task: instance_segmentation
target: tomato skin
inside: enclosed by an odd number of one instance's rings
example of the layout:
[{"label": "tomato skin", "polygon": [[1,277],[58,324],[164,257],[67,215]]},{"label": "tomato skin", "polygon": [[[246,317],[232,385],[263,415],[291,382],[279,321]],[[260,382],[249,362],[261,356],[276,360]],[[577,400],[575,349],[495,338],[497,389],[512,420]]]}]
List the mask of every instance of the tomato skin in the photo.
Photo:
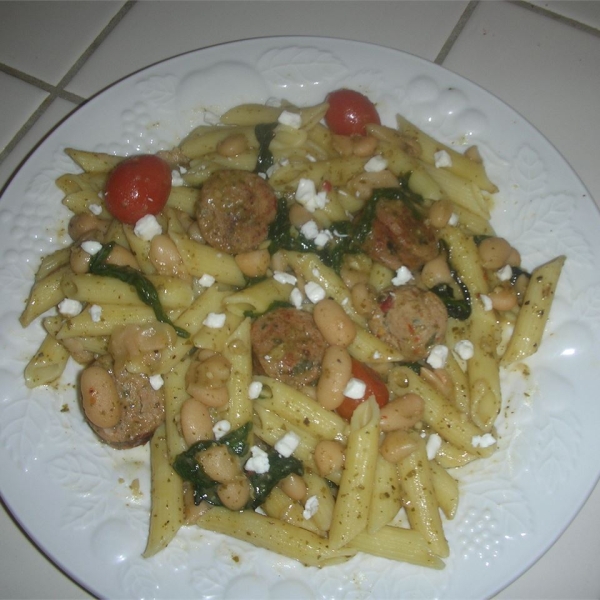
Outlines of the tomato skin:
[{"label": "tomato skin", "polygon": [[171,171],[167,162],[157,156],[147,154],[134,156],[126,159],[117,165],[110,174],[105,187],[105,201],[106,207],[113,217],[126,224],[134,224],[142,217],[149,214],[155,215],[161,211],[167,202],[171,189]]},{"label": "tomato skin", "polygon": [[366,135],[366,124],[381,124],[379,115],[373,103],[365,96],[357,91],[346,89],[341,89],[330,93],[325,100],[329,103],[329,107],[325,115],[325,120],[328,127],[334,134],[350,136],[353,135]]},{"label": "tomato skin", "polygon": [[349,421],[355,409],[363,402],[373,395],[378,405],[381,407],[385,406],[389,400],[389,391],[385,383],[374,369],[352,358],[352,376],[363,381],[366,385],[365,395],[359,399],[354,399],[345,397],[343,402],[336,410],[341,417]]}]

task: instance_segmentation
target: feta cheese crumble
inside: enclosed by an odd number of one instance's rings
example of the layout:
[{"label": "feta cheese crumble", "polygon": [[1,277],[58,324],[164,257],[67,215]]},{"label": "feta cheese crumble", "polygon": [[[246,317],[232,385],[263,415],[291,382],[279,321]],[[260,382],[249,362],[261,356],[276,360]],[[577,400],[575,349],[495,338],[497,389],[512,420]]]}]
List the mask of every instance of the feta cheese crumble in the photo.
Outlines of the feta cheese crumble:
[{"label": "feta cheese crumble", "polygon": [[273,275],[273,279],[278,282],[284,284],[288,284],[295,285],[298,279],[292,274],[281,271],[274,271]]},{"label": "feta cheese crumble", "polygon": [[98,204],[94,203],[90,204],[88,208],[91,213],[97,216],[99,216],[102,212],[102,206]]},{"label": "feta cheese crumble", "polygon": [[314,282],[308,282],[305,286],[305,292],[310,301],[316,304],[317,303],[325,298],[326,296],[325,290],[318,284]]},{"label": "feta cheese crumble", "polygon": [[348,382],[344,390],[343,394],[349,398],[354,399],[362,399],[366,391],[366,386],[365,382],[357,378],[352,377]]},{"label": "feta cheese crumble", "polygon": [[164,384],[164,380],[160,374],[156,374],[149,377],[149,382],[151,386],[154,390],[158,390],[162,388]]},{"label": "feta cheese crumble", "polygon": [[438,168],[447,167],[451,167],[453,163],[452,164],[452,159],[449,153],[445,150],[441,150],[434,153],[434,157],[435,167]]},{"label": "feta cheese crumble", "polygon": [[490,297],[484,294],[480,294],[479,298],[483,305],[484,310],[486,311],[490,311],[493,309],[493,305],[492,301]]},{"label": "feta cheese crumble", "polygon": [[134,234],[141,239],[145,241],[151,241],[152,238],[162,233],[162,228],[154,215],[148,214],[137,221],[134,227]]},{"label": "feta cheese crumble", "polygon": [[288,126],[294,129],[299,129],[302,123],[300,114],[285,110],[278,116],[278,121],[280,124]]},{"label": "feta cheese crumble", "polygon": [[469,340],[464,339],[459,341],[455,344],[454,349],[456,353],[461,359],[466,360],[471,359],[474,355],[474,348],[473,343]]},{"label": "feta cheese crumble", "polygon": [[81,313],[83,308],[83,304],[76,300],[65,298],[58,305],[58,310],[61,315],[69,317],[74,317]]},{"label": "feta cheese crumble", "polygon": [[444,345],[435,345],[431,350],[426,360],[429,365],[435,369],[440,369],[445,367],[449,352],[448,348]]},{"label": "feta cheese crumble", "polygon": [[473,447],[477,447],[486,448],[495,444],[496,444],[496,440],[490,433],[486,433],[480,436],[473,436],[471,442]]},{"label": "feta cheese crumble", "polygon": [[454,226],[458,225],[459,221],[459,217],[456,213],[452,213],[448,221],[448,225],[453,226]]},{"label": "feta cheese crumble", "polygon": [[223,327],[225,323],[226,319],[225,313],[218,313],[210,312],[204,320],[203,325],[213,329],[218,329]]},{"label": "feta cheese crumble", "polygon": [[263,387],[262,383],[258,381],[253,381],[249,386],[248,390],[248,394],[249,398],[253,400],[258,398],[259,397]]},{"label": "feta cheese crumble", "polygon": [[184,186],[185,184],[184,180],[182,179],[180,171],[175,169],[171,172],[172,178],[172,186],[175,187],[180,186]]},{"label": "feta cheese crumble", "polygon": [[198,285],[202,286],[207,288],[212,286],[215,282],[215,278],[211,275],[207,274],[203,274],[198,280]]},{"label": "feta cheese crumble", "polygon": [[102,313],[102,307],[98,305],[94,304],[92,306],[91,304],[89,311],[91,320],[96,323],[100,322]]},{"label": "feta cheese crumble", "polygon": [[387,168],[388,164],[386,159],[379,155],[375,155],[367,161],[367,162],[364,166],[364,170],[367,172],[378,172],[382,171]]},{"label": "feta cheese crumble", "polygon": [[406,266],[402,266],[398,269],[397,269],[395,277],[392,280],[392,284],[396,286],[400,286],[405,284],[412,280],[413,276],[410,270]]},{"label": "feta cheese crumble", "polygon": [[319,501],[317,496],[311,496],[306,500],[303,512],[303,519],[308,520],[315,515],[318,510],[319,506]]},{"label": "feta cheese crumble", "polygon": [[251,456],[245,463],[245,470],[254,472],[258,474],[263,474],[268,472],[270,468],[268,454],[258,446],[253,446],[250,448]]},{"label": "feta cheese crumble", "polygon": [[513,274],[513,273],[512,269],[510,265],[505,265],[505,266],[498,270],[496,273],[500,281],[508,281],[512,278]]},{"label": "feta cheese crumble", "polygon": [[434,460],[440,448],[442,443],[442,438],[436,433],[432,433],[429,437],[426,443],[426,451],[428,459],[430,460]]},{"label": "feta cheese crumble", "polygon": [[100,242],[89,240],[81,243],[81,248],[88,254],[92,255],[96,255],[102,248],[102,244]]},{"label": "feta cheese crumble", "polygon": [[216,440],[218,440],[221,438],[231,430],[231,423],[226,420],[221,420],[216,422],[212,429]]},{"label": "feta cheese crumble", "polygon": [[324,208],[328,201],[325,190],[317,193],[314,181],[302,177],[299,181],[295,194],[295,199],[301,204],[310,212],[314,212],[315,210]]},{"label": "feta cheese crumble", "polygon": [[292,432],[288,432],[274,444],[274,448],[280,455],[286,458],[290,457],[299,445],[300,439],[296,433]]},{"label": "feta cheese crumble", "polygon": [[303,301],[303,297],[302,293],[299,288],[295,288],[291,291],[290,296],[290,301],[293,306],[298,309],[302,307]]}]

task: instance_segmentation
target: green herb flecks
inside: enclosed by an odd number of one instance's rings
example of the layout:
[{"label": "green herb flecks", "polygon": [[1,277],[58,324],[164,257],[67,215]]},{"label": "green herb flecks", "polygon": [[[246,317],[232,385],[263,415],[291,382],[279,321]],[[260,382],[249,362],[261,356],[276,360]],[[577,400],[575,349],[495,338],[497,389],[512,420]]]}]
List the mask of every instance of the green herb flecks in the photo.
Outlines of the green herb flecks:
[{"label": "green herb flecks", "polygon": [[268,170],[274,164],[274,159],[269,147],[275,133],[274,131],[278,123],[274,122],[275,123],[269,123],[257,124],[255,127],[255,135],[259,144],[257,162],[253,173],[259,174],[261,173],[266,175]]},{"label": "green herb flecks", "polygon": [[178,336],[185,338],[189,338],[189,332],[173,324],[165,312],[160,302],[157,290],[151,282],[141,273],[137,270],[129,266],[125,266],[109,264],[106,261],[114,248],[115,242],[111,242],[104,245],[100,251],[90,259],[89,270],[90,274],[114,278],[133,286],[138,296],[143,303],[152,308],[157,319],[159,321],[173,326]]}]

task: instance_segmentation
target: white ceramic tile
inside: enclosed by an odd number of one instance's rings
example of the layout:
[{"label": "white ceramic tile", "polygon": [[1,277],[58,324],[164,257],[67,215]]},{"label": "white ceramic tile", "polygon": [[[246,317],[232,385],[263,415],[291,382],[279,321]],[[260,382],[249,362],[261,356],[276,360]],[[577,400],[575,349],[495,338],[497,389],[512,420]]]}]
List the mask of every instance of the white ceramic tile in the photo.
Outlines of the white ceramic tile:
[{"label": "white ceramic tile", "polygon": [[0,72],[0,105],[2,109],[0,113],[0,150],[1,152],[48,95],[47,93],[19,79]]},{"label": "white ceramic tile", "polygon": [[82,2],[60,0],[55,2],[36,1],[30,2],[0,2],[0,62],[20,70],[49,83],[56,84],[80,56],[123,5],[122,1]]},{"label": "white ceramic tile", "polygon": [[[8,156],[0,165],[0,191],[3,189],[6,183],[21,163],[41,140],[64,118],[72,111],[76,108],[76,105],[61,99],[55,99],[12,150]],[[2,89],[1,80],[1,73],[0,76],[0,89]],[[4,118],[3,112],[0,112],[1,117]]]},{"label": "white ceramic tile", "polygon": [[25,537],[17,526],[7,514],[2,506],[0,506],[0,537],[3,549],[10,548],[10,551],[3,551],[0,563],[0,580],[2,584],[0,591],[0,598],[8,600],[23,600],[37,598],[48,600],[77,600],[91,597],[60,571]]},{"label": "white ceramic tile", "polygon": [[[600,571],[597,567],[598,559],[600,555],[600,520],[596,517],[597,507],[600,503],[600,486],[597,487],[576,519],[558,541],[547,553],[540,562],[536,563],[525,576],[518,579],[499,594],[495,600],[589,600],[600,597]],[[564,565],[576,565],[577,573],[573,573],[573,567],[567,569]],[[535,586],[535,581],[542,582],[542,585]]]},{"label": "white ceramic tile", "polygon": [[376,43],[399,49],[433,60],[440,50],[466,6],[467,2],[411,2],[283,1],[187,2],[174,1],[170,2],[143,2],[136,4],[67,86],[70,91],[86,97],[129,73],[160,60],[187,51],[231,40],[274,35],[303,35],[332,36]]},{"label": "white ceramic tile", "polygon": [[597,165],[598,140],[600,136],[600,119],[588,117],[597,114],[600,95],[600,79],[598,65],[600,54],[600,41],[599,37],[513,4],[494,2],[482,2],[477,7],[445,61],[444,66],[476,82],[508,103],[532,123],[553,143],[572,165],[577,165],[577,171],[596,201],[600,203],[600,172]]},{"label": "white ceramic tile", "polygon": [[597,0],[586,0],[582,1],[576,0],[536,0],[530,3],[560,15],[597,29],[600,31],[600,2]]}]

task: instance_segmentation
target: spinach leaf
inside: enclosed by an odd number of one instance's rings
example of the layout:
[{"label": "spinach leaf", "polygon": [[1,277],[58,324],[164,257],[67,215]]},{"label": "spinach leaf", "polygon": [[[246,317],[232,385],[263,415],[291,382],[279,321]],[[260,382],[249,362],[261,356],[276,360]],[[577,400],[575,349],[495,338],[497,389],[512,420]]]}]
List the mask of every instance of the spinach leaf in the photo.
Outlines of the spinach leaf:
[{"label": "spinach leaf", "polygon": [[192,484],[194,491],[194,501],[197,506],[203,499],[213,505],[223,506],[218,496],[217,491],[219,483],[208,476],[196,458],[196,454],[214,446],[223,445],[240,459],[249,453],[249,435],[253,424],[249,422],[241,427],[226,434],[219,440],[202,440],[194,444],[176,457],[173,463],[173,468],[184,481],[188,481]]},{"label": "spinach leaf", "polygon": [[253,489],[254,497],[247,507],[255,509],[263,503],[276,485],[282,480],[292,473],[299,475],[303,475],[303,466],[301,461],[292,456],[288,457],[284,457],[274,450],[268,451],[269,465],[269,471],[263,474],[251,473],[248,475]]},{"label": "spinach leaf", "polygon": [[281,196],[278,200],[276,217],[269,227],[268,237],[271,241],[269,248],[270,255],[280,250],[285,250],[301,252],[318,252],[315,243],[309,240],[292,226],[289,215],[289,208],[285,198]]},{"label": "spinach leaf", "polygon": [[117,279],[133,286],[138,296],[143,303],[152,308],[158,321],[168,324],[173,326],[178,336],[188,338],[190,334],[185,330],[174,325],[164,311],[159,298],[157,290],[151,282],[141,273],[135,269],[129,266],[114,265],[106,263],[108,257],[114,248],[115,242],[111,242],[104,245],[100,251],[90,259],[89,272],[96,275],[110,277]]},{"label": "spinach leaf", "polygon": [[274,131],[278,123],[274,122],[275,123],[269,123],[257,124],[255,127],[255,135],[259,144],[257,162],[253,173],[259,174],[261,173],[266,175],[268,169],[273,165],[274,159],[269,147],[270,143],[274,136]]}]

